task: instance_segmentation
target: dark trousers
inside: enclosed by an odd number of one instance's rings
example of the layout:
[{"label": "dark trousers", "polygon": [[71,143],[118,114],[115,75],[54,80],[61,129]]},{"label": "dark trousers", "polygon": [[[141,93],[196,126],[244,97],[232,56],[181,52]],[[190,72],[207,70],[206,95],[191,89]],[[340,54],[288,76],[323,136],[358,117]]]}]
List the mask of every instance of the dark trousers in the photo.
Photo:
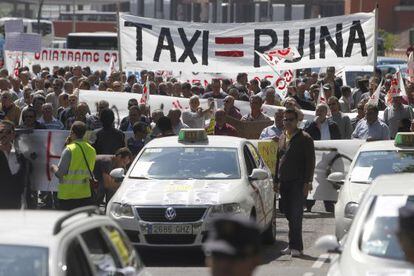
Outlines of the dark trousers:
[{"label": "dark trousers", "polygon": [[58,209],[61,210],[71,210],[76,208],[81,207],[92,205],[93,205],[93,202],[91,198],[84,198],[80,199],[73,199],[65,200],[59,199],[58,202]]},{"label": "dark trousers", "polygon": [[304,183],[296,182],[280,182],[280,195],[279,208],[282,213],[284,213],[289,223],[289,245],[290,249],[295,249],[301,251],[303,250],[302,228],[303,212],[303,206],[304,202],[303,191]]}]

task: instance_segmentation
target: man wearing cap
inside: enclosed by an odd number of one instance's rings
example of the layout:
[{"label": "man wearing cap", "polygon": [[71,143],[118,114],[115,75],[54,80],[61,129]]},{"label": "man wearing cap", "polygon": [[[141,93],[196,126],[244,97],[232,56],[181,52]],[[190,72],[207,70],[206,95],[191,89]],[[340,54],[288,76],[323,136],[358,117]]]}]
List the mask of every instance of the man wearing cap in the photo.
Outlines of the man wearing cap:
[{"label": "man wearing cap", "polygon": [[238,216],[216,218],[213,222],[211,231],[209,233],[209,238],[203,246],[206,257],[206,262],[211,269],[211,275],[216,276],[250,276],[258,265],[260,265],[261,255],[261,242],[260,231],[256,223],[244,217]]},{"label": "man wearing cap", "polygon": [[407,205],[399,209],[399,226],[397,234],[402,250],[404,251],[406,260],[414,265],[414,205]]},{"label": "man wearing cap", "polygon": [[392,105],[387,107],[384,112],[384,122],[388,125],[390,132],[390,136],[393,140],[398,130],[399,126],[401,120],[405,119],[409,119],[410,121],[414,118],[413,111],[411,107],[407,105],[403,105],[402,101],[403,101],[402,95],[399,93],[393,93],[392,98]]}]

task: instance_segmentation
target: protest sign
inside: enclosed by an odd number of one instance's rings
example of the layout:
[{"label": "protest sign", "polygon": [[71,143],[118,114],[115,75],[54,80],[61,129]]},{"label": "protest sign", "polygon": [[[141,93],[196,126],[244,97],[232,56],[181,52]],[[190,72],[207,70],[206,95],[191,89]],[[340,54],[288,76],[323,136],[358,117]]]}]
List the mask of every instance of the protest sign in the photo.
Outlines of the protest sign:
[{"label": "protest sign", "polygon": [[[58,66],[62,67],[79,65],[83,67],[88,66],[93,70],[108,70],[112,58],[113,56],[114,66],[116,69],[118,65],[118,56],[117,51],[90,50],[68,49],[64,49],[42,48],[41,50],[35,53],[24,53],[23,58],[23,64],[30,66],[34,64],[39,64],[43,67],[53,68],[54,66]],[[5,51],[5,61],[7,69],[11,71],[17,55],[21,59],[21,52]]]},{"label": "protest sign", "polygon": [[259,57],[255,51],[262,53],[277,48],[296,47],[301,57],[280,64],[280,69],[293,69],[331,66],[339,64],[344,65],[374,65],[375,27],[375,12],[339,16],[296,21],[272,22],[227,23],[220,24],[193,23],[146,18],[124,14],[120,14],[120,48],[124,69],[140,67],[155,67],[172,70],[203,72],[247,72],[268,71],[267,65]]},{"label": "protest sign", "polygon": [[12,51],[25,52],[36,52],[40,51],[41,47],[41,35],[37,34],[29,33],[20,33],[14,32],[12,33],[8,33],[6,34],[6,38],[4,46],[4,50]]},{"label": "protest sign", "polygon": [[257,147],[258,151],[262,158],[265,163],[270,170],[272,174],[272,176],[274,176],[276,167],[278,142],[277,144],[275,141],[269,140],[259,140],[257,143]]}]

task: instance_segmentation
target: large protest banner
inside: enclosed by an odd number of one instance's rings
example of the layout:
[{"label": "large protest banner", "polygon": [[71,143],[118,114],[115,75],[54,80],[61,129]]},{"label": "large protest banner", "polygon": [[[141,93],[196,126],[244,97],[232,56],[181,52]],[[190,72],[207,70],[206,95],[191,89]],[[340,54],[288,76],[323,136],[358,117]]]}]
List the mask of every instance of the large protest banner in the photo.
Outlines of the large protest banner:
[{"label": "large protest banner", "polygon": [[[79,95],[79,101],[86,102],[90,107],[92,112],[95,112],[94,108],[100,100],[105,100],[110,103],[110,107],[114,110],[116,118],[116,122],[119,117],[119,120],[128,115],[128,100],[134,98],[140,101],[142,94],[119,92],[108,92],[89,90],[80,90]],[[181,98],[169,96],[155,95],[150,95],[149,104],[151,111],[162,108],[166,116],[171,108],[177,108],[183,111],[189,108],[189,98]],[[239,108],[242,115],[250,114],[250,106],[249,102],[236,100],[234,104],[237,108]],[[263,113],[273,119],[276,110],[285,108],[268,105],[262,105]],[[304,120],[310,120],[314,118],[314,111],[301,110],[304,114]],[[207,108],[208,104],[208,99],[200,99],[200,106],[203,108]],[[223,107],[223,101],[215,98],[216,107],[221,108]]]},{"label": "large protest banner", "polygon": [[112,56],[114,56],[115,68],[118,66],[118,52],[116,51],[91,50],[69,49],[64,49],[42,48],[40,52],[32,53],[24,53],[22,58],[22,53],[13,51],[5,51],[5,59],[6,67],[10,72],[13,71],[16,60],[17,59],[21,60],[25,66],[30,66],[34,64],[39,64],[43,67],[47,67],[52,68],[56,66],[62,67],[79,65],[83,67],[88,66],[93,70],[108,70]]},{"label": "large protest banner", "polygon": [[264,70],[268,71],[268,67],[254,51],[263,52],[276,48],[296,47],[302,57],[289,61],[285,61],[279,69],[289,69],[322,67],[340,64],[344,66],[349,65],[374,65],[375,27],[375,12],[332,17],[296,21],[211,24],[203,23],[172,21],[138,17],[124,14],[120,14],[120,36],[121,52],[124,68],[161,68],[165,70],[176,70],[202,72],[248,72]]}]

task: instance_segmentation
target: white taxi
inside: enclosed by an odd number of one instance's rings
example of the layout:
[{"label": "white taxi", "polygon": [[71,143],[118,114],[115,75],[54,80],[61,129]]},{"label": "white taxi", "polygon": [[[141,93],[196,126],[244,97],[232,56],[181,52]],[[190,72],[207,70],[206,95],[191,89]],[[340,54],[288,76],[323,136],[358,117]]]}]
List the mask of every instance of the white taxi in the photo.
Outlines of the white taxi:
[{"label": "white taxi", "polygon": [[148,275],[138,255],[126,235],[118,225],[106,216],[99,215],[97,207],[89,206],[66,212],[56,211],[8,210],[0,211],[0,275],[6,275],[21,276],[25,275],[42,276],[51,275],[55,276],[72,275],[81,276],[104,275]]},{"label": "white taxi", "polygon": [[335,232],[338,239],[340,239],[348,232],[359,205],[361,198],[372,182],[376,177],[386,174],[394,174],[406,172],[414,172],[414,133],[398,133],[394,141],[384,141],[368,142],[362,145],[354,158],[346,179],[342,173],[334,173],[328,176],[328,180],[341,186],[338,197],[338,200],[335,206]]},{"label": "white taxi", "polygon": [[398,175],[384,175],[375,179],[373,183],[364,196],[354,221],[347,236],[339,243],[335,236],[328,235],[320,238],[316,241],[316,247],[327,251],[331,253],[340,253],[334,257],[327,275],[329,276],[362,275],[414,275],[414,269],[413,265],[405,260],[405,256],[403,251],[396,236],[398,228],[398,209],[406,205],[414,204],[414,173],[403,173]]},{"label": "white taxi", "polygon": [[203,129],[183,129],[178,136],[174,136],[154,139],[143,148],[124,175],[123,169],[116,169],[110,173],[113,178],[123,178],[122,184],[108,204],[107,214],[120,224],[133,243],[144,246],[200,246],[207,238],[210,219],[223,214],[241,214],[254,219],[263,227],[265,240],[272,244],[276,233],[275,216],[275,197],[271,173],[264,163],[255,147],[246,139],[224,136],[208,136]]}]

